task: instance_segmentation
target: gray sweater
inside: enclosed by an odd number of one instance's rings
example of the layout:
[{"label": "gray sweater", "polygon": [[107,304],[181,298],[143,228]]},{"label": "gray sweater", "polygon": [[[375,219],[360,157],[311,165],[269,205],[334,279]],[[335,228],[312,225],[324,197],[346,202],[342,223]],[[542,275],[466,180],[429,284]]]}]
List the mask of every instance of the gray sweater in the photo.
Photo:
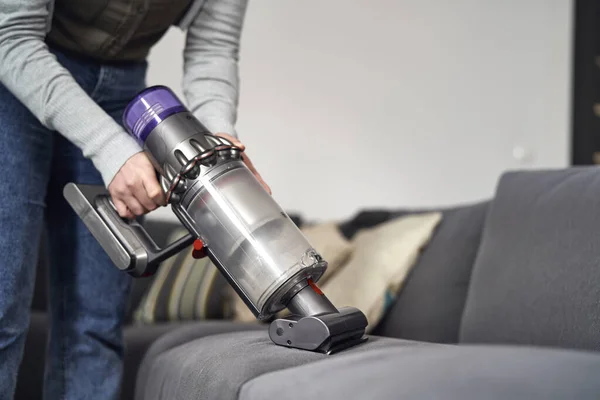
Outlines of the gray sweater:
[{"label": "gray sweater", "polygon": [[[54,55],[50,53],[44,40],[50,29],[54,4],[53,0],[0,0],[0,82],[18,98],[40,121],[45,127],[59,132],[83,151],[84,156],[90,158],[102,175],[104,181],[107,186],[126,160],[141,150],[140,146],[84,92],[67,70],[59,64]],[[185,31],[183,91],[189,108],[211,132],[237,135],[234,128],[237,114],[238,96],[238,61],[240,37],[247,0],[195,0],[178,26]]]}]

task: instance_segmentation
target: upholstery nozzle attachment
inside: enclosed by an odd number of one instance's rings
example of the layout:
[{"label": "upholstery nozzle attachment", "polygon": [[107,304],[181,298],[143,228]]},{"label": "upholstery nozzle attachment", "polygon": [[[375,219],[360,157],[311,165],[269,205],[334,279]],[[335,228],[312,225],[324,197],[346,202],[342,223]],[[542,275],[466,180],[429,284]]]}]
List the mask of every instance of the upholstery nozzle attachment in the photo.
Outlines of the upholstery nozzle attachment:
[{"label": "upholstery nozzle attachment", "polygon": [[288,303],[288,310],[292,313],[289,317],[278,319],[272,322],[269,329],[269,334],[272,341],[279,345],[328,354],[332,354],[360,344],[366,341],[365,332],[368,322],[365,315],[359,310],[353,307],[345,307],[338,310],[314,283],[309,282],[306,287],[299,291]]}]

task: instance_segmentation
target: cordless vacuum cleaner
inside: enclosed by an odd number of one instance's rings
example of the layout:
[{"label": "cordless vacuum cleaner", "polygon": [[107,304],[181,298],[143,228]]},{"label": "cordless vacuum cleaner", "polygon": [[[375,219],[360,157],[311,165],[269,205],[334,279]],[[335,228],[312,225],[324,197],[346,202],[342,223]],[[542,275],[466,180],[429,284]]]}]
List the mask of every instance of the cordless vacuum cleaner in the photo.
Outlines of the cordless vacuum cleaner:
[{"label": "cordless vacuum cleaner", "polygon": [[120,218],[105,187],[68,183],[63,195],[117,267],[135,277],[149,276],[155,273],[160,262],[191,246],[206,255],[219,270],[258,319],[267,320],[286,308],[291,316],[273,320],[269,327],[269,337],[277,345],[330,354],[364,342],[367,319],[361,311],[352,307],[336,308],[316,285],[328,264],[311,245],[295,224],[244,164],[241,151],[225,139],[211,134],[183,105],[173,92],[164,86],[154,86],[143,91],[127,106],[123,118],[126,129],[140,143],[159,174],[159,179],[172,211],[190,233],[164,248],[160,249],[138,221]]}]

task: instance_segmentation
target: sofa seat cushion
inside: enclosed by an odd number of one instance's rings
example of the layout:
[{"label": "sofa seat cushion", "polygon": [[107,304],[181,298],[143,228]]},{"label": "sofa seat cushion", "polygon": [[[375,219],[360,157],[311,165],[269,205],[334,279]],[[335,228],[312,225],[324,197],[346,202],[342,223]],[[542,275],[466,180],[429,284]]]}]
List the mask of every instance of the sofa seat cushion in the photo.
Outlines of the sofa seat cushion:
[{"label": "sofa seat cushion", "polygon": [[363,399],[392,400],[400,399],[491,400],[568,400],[572,399],[589,400],[600,398],[600,355],[570,351],[512,347],[444,346],[398,346],[361,353],[351,354],[311,364],[265,374],[245,383],[240,392],[240,400],[284,399],[291,400],[320,399],[334,400]]},{"label": "sofa seat cushion", "polygon": [[[131,339],[131,336],[144,337],[155,331],[171,327],[168,333],[163,333],[160,337],[156,337],[144,352],[140,353],[135,365],[136,377],[135,388],[136,399],[144,399],[143,394],[150,378],[150,369],[154,367],[154,363],[156,358],[169,351],[191,341],[210,336],[234,332],[259,330],[264,331],[268,328],[264,325],[259,325],[251,323],[242,323],[224,320],[215,320],[211,321],[187,322],[164,324],[158,324],[151,326],[146,326],[142,325],[133,329],[127,329],[124,334]],[[129,371],[125,371],[126,378]],[[135,398],[130,395],[129,399]],[[125,367],[127,367],[127,358]]]},{"label": "sofa seat cushion", "polygon": [[[136,399],[153,400],[192,399],[196,400],[213,399],[217,400],[237,399],[239,391],[243,384],[252,379],[266,373],[285,369],[326,359],[332,359],[346,355],[363,353],[382,348],[417,347],[426,344],[388,338],[372,337],[365,343],[334,355],[328,355],[277,346],[271,342],[266,330],[239,332],[215,335],[193,340],[145,359],[143,367],[144,378],[138,379],[139,384],[136,389]],[[427,344],[432,347],[441,345]]]}]

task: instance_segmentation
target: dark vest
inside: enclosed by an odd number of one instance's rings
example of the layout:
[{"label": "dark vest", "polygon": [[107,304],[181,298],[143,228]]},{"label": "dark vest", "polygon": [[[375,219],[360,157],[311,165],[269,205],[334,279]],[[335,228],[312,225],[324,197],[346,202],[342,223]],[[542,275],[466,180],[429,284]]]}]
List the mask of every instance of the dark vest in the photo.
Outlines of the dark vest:
[{"label": "dark vest", "polygon": [[95,59],[107,61],[140,61],[145,60],[152,46],[158,42],[168,29],[183,17],[192,0],[56,0],[51,30],[46,39],[49,44]]}]

